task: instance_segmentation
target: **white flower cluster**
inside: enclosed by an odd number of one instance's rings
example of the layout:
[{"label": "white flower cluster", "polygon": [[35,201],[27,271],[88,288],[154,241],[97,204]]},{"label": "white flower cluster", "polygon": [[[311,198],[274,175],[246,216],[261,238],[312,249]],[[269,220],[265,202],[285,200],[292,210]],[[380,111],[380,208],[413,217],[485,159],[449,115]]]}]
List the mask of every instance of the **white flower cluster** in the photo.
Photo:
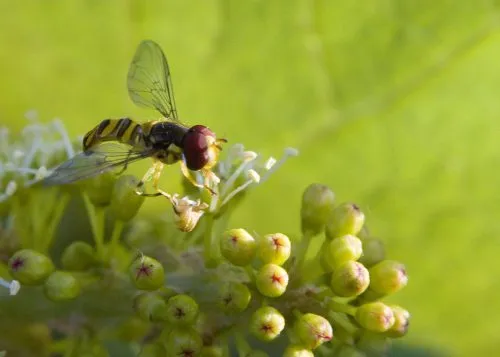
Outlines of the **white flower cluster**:
[{"label": "white flower cluster", "polygon": [[38,180],[44,177],[48,174],[47,166],[51,157],[58,153],[64,154],[63,159],[65,159],[73,156],[75,152],[72,143],[64,126],[60,119],[55,119],[51,122],[47,123],[39,123],[36,111],[29,111],[24,115],[30,123],[23,128],[20,136],[13,141],[7,127],[0,127],[0,202],[7,200],[15,193],[20,185],[29,185]]}]

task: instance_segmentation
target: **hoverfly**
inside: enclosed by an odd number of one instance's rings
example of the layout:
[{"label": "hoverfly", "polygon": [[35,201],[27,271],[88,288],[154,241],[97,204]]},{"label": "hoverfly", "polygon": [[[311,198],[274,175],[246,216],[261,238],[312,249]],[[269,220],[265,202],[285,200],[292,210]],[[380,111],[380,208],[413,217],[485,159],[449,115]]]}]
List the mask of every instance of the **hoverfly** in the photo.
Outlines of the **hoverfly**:
[{"label": "hoverfly", "polygon": [[[42,181],[47,185],[66,184],[98,175],[113,169],[120,168],[124,171],[130,163],[147,158],[153,158],[153,165],[138,184],[136,193],[146,196],[170,195],[159,188],[159,180],[164,166],[180,162],[182,174],[195,186],[205,188],[214,193],[208,186],[209,177],[214,175],[211,170],[217,162],[219,153],[222,149],[221,145],[226,139],[217,139],[215,133],[204,125],[185,126],[178,118],[170,72],[166,57],[158,44],[150,40],[145,40],[139,44],[130,66],[127,81],[129,96],[136,105],[154,109],[162,115],[161,119],[142,123],[138,123],[129,118],[113,119],[105,119],[83,137],[83,151],[56,168],[53,173]],[[205,179],[203,184],[198,183],[190,174],[189,170],[200,171]],[[143,189],[145,182],[152,178],[155,193],[145,193]]]}]

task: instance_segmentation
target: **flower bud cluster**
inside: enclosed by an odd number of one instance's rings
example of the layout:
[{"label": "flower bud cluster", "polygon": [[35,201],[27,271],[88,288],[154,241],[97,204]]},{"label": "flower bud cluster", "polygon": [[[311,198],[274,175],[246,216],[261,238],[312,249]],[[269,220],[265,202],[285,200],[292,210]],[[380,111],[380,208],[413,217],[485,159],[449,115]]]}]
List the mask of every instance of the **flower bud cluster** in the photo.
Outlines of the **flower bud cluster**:
[{"label": "flower bud cluster", "polygon": [[[403,307],[383,302],[384,298],[401,290],[408,281],[404,264],[386,257],[383,243],[368,232],[363,211],[353,203],[336,204],[333,190],[322,184],[312,184],[303,192],[300,216],[302,239],[290,232],[259,234],[249,228],[227,227],[228,218],[243,201],[250,188],[262,183],[296,151],[287,149],[283,158],[262,160],[260,156],[238,144],[233,146],[215,167],[208,181],[214,196],[207,190],[197,190],[190,182],[183,195],[173,194],[169,198],[174,215],[136,217],[147,199],[136,194],[138,180],[134,176],[105,173],[75,185],[72,189],[29,187],[25,184],[44,171],[77,152],[58,123],[53,126],[60,137],[52,151],[46,149],[48,127],[34,123],[26,129],[21,145],[8,143],[7,156],[1,158],[0,176],[3,192],[0,201],[7,204],[6,212],[0,208],[0,282],[0,310],[22,327],[13,334],[21,337],[16,344],[24,348],[32,330],[41,336],[48,350],[59,354],[109,356],[108,339],[133,349],[132,354],[139,356],[252,356],[284,356],[288,357],[332,355],[334,350],[345,355],[361,356],[407,334],[410,315]],[[70,207],[69,200],[83,198],[84,210]],[[62,242],[54,239],[57,230],[65,232]],[[4,245],[8,233],[13,235],[14,244]],[[30,330],[35,318],[41,327]],[[22,173],[27,176],[20,180],[12,172]],[[63,213],[71,214],[71,220],[62,219]],[[53,334],[62,339],[56,343],[51,340]],[[36,149],[29,150],[29,140]],[[198,176],[198,183],[207,178]]]}]

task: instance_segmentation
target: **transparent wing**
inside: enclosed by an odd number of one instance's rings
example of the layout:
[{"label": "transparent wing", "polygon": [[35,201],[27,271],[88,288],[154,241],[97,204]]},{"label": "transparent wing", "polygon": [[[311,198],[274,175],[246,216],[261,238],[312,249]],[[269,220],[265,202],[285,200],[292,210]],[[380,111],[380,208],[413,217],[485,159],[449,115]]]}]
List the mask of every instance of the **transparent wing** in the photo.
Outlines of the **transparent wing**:
[{"label": "transparent wing", "polygon": [[42,180],[40,183],[46,186],[68,184],[77,181],[89,178],[119,167],[123,167],[133,162],[149,157],[152,154],[150,150],[140,152],[131,150],[129,146],[117,143],[102,143],[95,148],[86,152],[79,153],[72,158],[68,160],[55,169],[52,174]]},{"label": "transparent wing", "polygon": [[175,102],[170,72],[166,58],[162,50],[158,44],[150,40],[145,40],[139,44],[129,69],[127,82],[129,94],[133,102],[140,106],[152,108],[160,112],[164,117],[179,123]]}]

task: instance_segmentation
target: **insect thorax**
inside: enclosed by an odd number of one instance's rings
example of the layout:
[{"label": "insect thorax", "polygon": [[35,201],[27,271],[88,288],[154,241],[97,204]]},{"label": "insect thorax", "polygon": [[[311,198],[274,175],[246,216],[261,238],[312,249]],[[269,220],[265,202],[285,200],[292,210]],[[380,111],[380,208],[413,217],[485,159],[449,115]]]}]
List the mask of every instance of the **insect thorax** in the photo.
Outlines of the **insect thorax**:
[{"label": "insect thorax", "polygon": [[154,157],[165,164],[172,164],[178,161],[182,158],[182,143],[184,136],[188,129],[176,123],[161,121],[152,124],[145,137],[148,143],[156,152]]}]

